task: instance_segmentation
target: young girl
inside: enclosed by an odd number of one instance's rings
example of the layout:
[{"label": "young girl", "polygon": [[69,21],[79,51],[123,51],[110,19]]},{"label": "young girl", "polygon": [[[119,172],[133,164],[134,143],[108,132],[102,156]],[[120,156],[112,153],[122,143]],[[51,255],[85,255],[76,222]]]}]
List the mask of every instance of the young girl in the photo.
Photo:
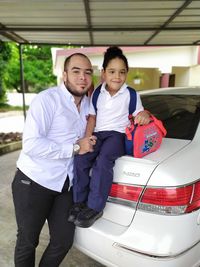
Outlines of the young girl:
[{"label": "young girl", "polygon": [[[104,82],[101,87],[100,93],[97,100],[96,109],[95,109],[92,101],[93,95],[91,96],[90,111],[86,132],[87,137],[94,135],[98,138],[93,151],[84,155],[75,155],[73,190],[74,200],[75,204],[70,213],[68,220],[75,223],[75,225],[82,227],[90,227],[95,221],[95,220],[102,216],[103,212],[113,179],[113,168],[116,159],[124,155],[125,151],[124,139],[125,135],[125,129],[129,122],[128,117],[129,113],[130,93],[125,82],[127,77],[128,69],[128,64],[127,59],[123,54],[121,49],[117,47],[109,47],[104,56],[102,75]],[[143,124],[148,124],[150,120],[148,113],[144,111],[139,94],[136,92],[136,108],[133,114],[136,123]],[[90,171],[92,167],[92,173]]]}]

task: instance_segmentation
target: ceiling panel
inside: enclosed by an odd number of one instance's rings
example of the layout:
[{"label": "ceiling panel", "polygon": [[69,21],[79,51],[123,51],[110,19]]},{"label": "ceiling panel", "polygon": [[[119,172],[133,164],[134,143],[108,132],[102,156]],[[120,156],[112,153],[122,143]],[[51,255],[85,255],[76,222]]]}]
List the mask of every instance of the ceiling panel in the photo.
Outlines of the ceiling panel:
[{"label": "ceiling panel", "polygon": [[75,32],[77,33],[71,32],[54,32],[51,31],[47,32],[18,32],[16,33],[32,43],[37,43],[38,40],[40,40],[40,43],[52,43],[63,44],[63,43],[67,45],[76,44],[80,44],[80,42],[85,45],[87,45],[89,42],[90,41],[88,32]]},{"label": "ceiling panel", "polygon": [[109,0],[55,0],[0,0],[0,40],[4,41],[9,40],[15,41],[19,43],[37,43],[60,44],[85,45],[89,46],[108,45],[128,45],[132,46],[137,45],[143,46],[154,45],[173,45],[198,44],[200,37],[200,0],[186,0],[188,1],[174,0],[164,1],[156,0],[152,1],[148,0],[119,0],[115,1]]},{"label": "ceiling panel", "polygon": [[154,44],[162,45],[163,43],[167,43],[170,41],[168,40],[173,40],[176,45],[188,45],[192,44],[194,39],[197,40],[200,38],[200,30],[198,31],[192,31],[194,32],[186,31],[167,31],[163,32],[158,35],[151,41],[150,42],[151,45],[156,45]]},{"label": "ceiling panel", "polygon": [[151,36],[152,32],[135,32],[129,31],[131,32],[116,31],[118,32],[98,32],[94,33],[94,42],[99,44],[100,45],[105,45],[107,46],[115,44],[116,45],[123,45],[125,39],[126,42],[126,45],[132,45],[133,43],[136,45],[140,45],[140,44],[145,42],[145,40],[149,38]]}]

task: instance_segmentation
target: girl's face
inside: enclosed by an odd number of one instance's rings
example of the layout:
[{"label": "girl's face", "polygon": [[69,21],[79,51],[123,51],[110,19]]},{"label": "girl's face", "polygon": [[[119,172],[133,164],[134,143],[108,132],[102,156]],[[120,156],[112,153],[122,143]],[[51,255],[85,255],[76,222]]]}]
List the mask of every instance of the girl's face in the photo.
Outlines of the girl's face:
[{"label": "girl's face", "polygon": [[113,95],[121,88],[121,86],[125,83],[127,75],[127,71],[126,66],[123,60],[119,58],[114,58],[116,59],[112,59],[108,64],[105,70],[102,70],[102,73],[103,79],[106,83],[106,88],[109,92],[112,96]]}]

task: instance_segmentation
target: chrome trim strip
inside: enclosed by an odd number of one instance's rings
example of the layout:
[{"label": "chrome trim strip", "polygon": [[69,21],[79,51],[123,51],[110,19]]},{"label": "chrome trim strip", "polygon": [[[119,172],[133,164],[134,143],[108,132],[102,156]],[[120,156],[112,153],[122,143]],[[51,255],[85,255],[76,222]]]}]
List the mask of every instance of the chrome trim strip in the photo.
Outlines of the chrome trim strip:
[{"label": "chrome trim strip", "polygon": [[136,209],[136,207],[137,203],[133,201],[121,199],[116,197],[112,197],[108,196],[107,201],[108,202],[122,205],[130,207]]},{"label": "chrome trim strip", "polygon": [[119,249],[126,250],[132,253],[138,254],[143,256],[159,259],[172,259],[180,256],[186,253],[194,247],[200,243],[200,240],[198,240],[198,241],[188,248],[184,250],[179,253],[171,255],[159,255],[151,254],[144,252],[136,250],[132,248],[128,247],[116,242],[113,243],[113,247]]}]

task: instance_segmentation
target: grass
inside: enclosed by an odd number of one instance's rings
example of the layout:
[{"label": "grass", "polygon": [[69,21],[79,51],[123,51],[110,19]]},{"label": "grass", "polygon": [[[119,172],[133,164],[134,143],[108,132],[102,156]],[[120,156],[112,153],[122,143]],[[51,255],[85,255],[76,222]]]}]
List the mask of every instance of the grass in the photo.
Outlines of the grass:
[{"label": "grass", "polygon": [[[23,111],[23,107],[19,106],[12,106],[4,103],[0,103],[0,112],[16,111]],[[28,106],[25,107],[27,111],[28,107]]]},{"label": "grass", "polygon": [[22,141],[13,141],[13,142],[6,144],[0,144],[0,156],[7,153],[17,150],[20,150],[22,147]]}]

